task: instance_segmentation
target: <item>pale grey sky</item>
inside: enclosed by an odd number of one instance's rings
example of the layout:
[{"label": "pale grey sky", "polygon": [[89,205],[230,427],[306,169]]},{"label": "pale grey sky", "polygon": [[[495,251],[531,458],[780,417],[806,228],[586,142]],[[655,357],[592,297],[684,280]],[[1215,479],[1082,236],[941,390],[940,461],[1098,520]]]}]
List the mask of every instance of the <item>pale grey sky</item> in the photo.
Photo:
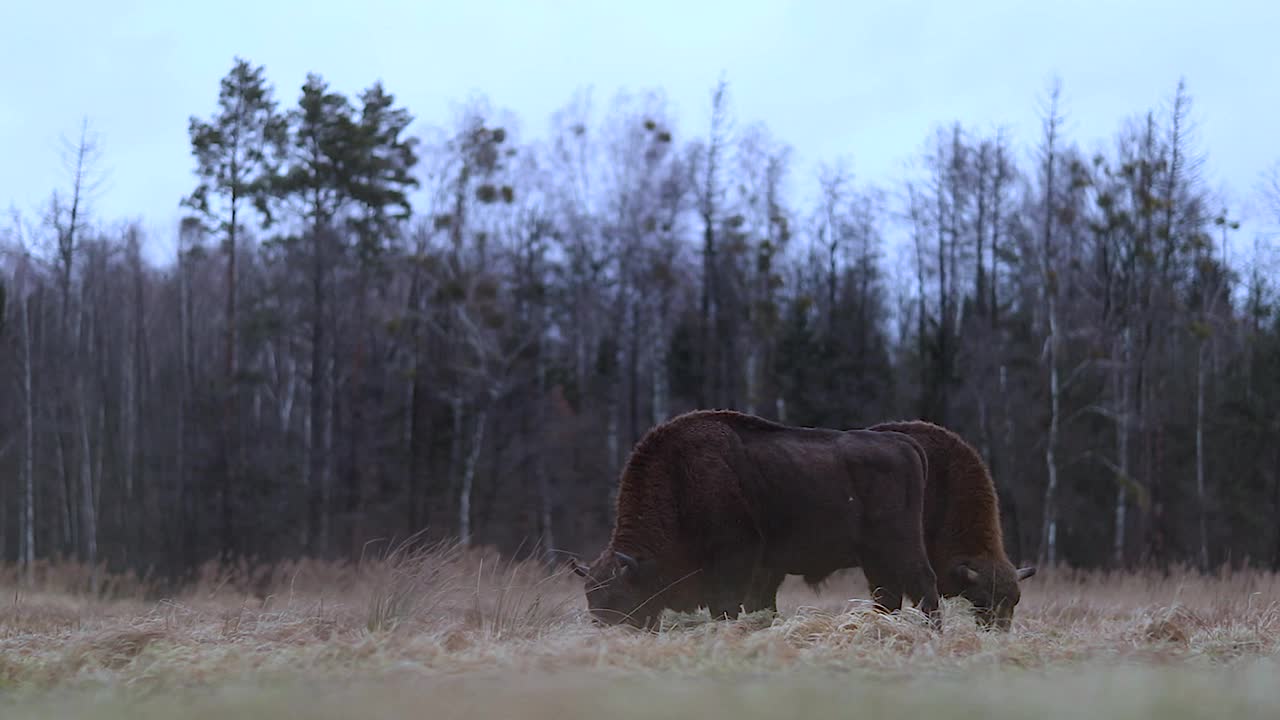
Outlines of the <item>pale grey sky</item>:
[{"label": "pale grey sky", "polygon": [[722,70],[727,73],[738,122],[760,120],[796,150],[796,186],[808,182],[817,162],[847,155],[859,180],[886,183],[902,176],[902,164],[918,151],[935,125],[956,120],[985,129],[1004,123],[1022,151],[1037,139],[1037,105],[1052,73],[1062,76],[1070,136],[1087,148],[1109,140],[1125,116],[1165,102],[1181,74],[1188,79],[1210,186],[1229,190],[1238,205],[1253,189],[1262,170],[1280,157],[1276,120],[1280,113],[1280,53],[1275,46],[1280,4],[1264,0],[1213,3],[1147,0],[1128,2],[811,2],[751,1],[607,3],[582,0],[364,1],[221,0],[215,3],[182,3],[175,0],[4,0],[0,7],[0,204],[31,212],[67,179],[59,159],[59,136],[73,136],[86,113],[101,136],[108,178],[93,209],[98,219],[143,218],[157,252],[168,252],[179,213],[177,201],[193,187],[186,120],[212,112],[219,82],[237,53],[265,67],[283,105],[292,104],[308,70],[320,72],[339,90],[354,93],[379,78],[424,123],[448,123],[454,105],[476,90],[519,116],[524,134],[544,132],[550,115],[582,87],[592,86],[601,105],[619,88],[662,87],[678,115],[680,137],[705,131],[709,91]]}]

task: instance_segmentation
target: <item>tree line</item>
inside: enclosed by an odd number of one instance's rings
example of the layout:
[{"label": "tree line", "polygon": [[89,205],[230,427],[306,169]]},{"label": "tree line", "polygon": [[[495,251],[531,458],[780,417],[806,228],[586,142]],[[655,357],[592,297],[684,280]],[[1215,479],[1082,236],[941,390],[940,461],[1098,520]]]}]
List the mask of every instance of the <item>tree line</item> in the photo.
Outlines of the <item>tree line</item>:
[{"label": "tree line", "polygon": [[888,188],[859,183],[841,162],[823,164],[812,201],[792,201],[792,150],[763,125],[736,118],[725,81],[713,87],[709,127],[678,129],[661,92],[620,93],[601,111],[581,92],[554,114],[544,137],[521,139],[516,118],[474,97],[449,126],[413,135],[414,116],[379,82],[350,97],[311,73],[293,98],[280,100],[263,67],[238,58],[220,84],[213,112],[189,120],[193,178],[170,262],[146,263],[139,222],[112,223],[89,212],[102,147],[87,127],[67,148],[69,178],[37,217],[14,211],[3,236],[0,291],[0,559],[25,566],[61,558],[181,580],[203,562],[358,557],[371,541],[420,533],[522,553],[534,546],[590,553],[608,537],[616,479],[632,445],[651,426],[689,408],[727,406],[794,424],[852,428],[892,419],[925,418],[957,430],[988,459],[998,487],[1011,556],[1083,567],[1280,565],[1280,314],[1274,277],[1227,254],[1236,214],[1205,187],[1188,89],[1179,82],[1161,106],[1124,118],[1113,137],[1090,152],[1065,134],[1059,85],[1048,88],[1035,152],[1021,157],[1008,133],[942,124],[923,142],[906,177]]}]

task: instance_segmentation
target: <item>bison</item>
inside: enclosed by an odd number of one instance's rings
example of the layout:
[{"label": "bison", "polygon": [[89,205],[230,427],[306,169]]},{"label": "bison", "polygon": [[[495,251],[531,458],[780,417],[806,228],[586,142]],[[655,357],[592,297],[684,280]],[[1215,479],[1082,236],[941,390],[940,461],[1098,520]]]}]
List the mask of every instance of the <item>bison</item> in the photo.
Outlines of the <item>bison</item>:
[{"label": "bison", "polygon": [[1019,582],[1036,574],[1035,566],[1017,568],[1010,562],[1004,550],[997,494],[989,471],[977,450],[953,431],[929,422],[917,420],[880,423],[868,429],[913,437],[923,448],[928,458],[924,511],[925,541],[931,565],[937,574],[939,592],[944,597],[963,596],[973,604],[978,621],[985,626],[1008,629],[1020,597]]},{"label": "bison", "polygon": [[[888,422],[871,426],[868,430],[909,436],[923,448],[927,457],[923,523],[928,557],[936,576],[940,597],[964,597],[974,606],[976,620],[984,627],[1006,630],[1011,627],[1014,610],[1021,597],[1019,583],[1037,573],[1034,566],[1016,568],[1006,555],[998,509],[998,499],[989,470],[977,450],[952,430],[929,422],[917,420]],[[776,591],[780,581],[771,587],[743,588],[740,594],[744,609],[749,612],[776,607]],[[825,578],[816,574],[804,577],[811,586],[819,585]]]},{"label": "bison", "polygon": [[737,617],[741,609],[777,609],[775,592],[787,573],[819,579],[839,569],[861,566],[881,611],[898,610],[905,594],[940,628],[938,581],[928,559],[923,526],[927,453],[910,435],[884,431],[800,428],[729,410],[699,410],[680,415],[651,429],[636,445],[620,477],[612,539],[590,566],[574,560],[574,570],[583,577],[589,612],[598,623],[651,627],[664,609],[686,612],[706,606],[714,617]]}]

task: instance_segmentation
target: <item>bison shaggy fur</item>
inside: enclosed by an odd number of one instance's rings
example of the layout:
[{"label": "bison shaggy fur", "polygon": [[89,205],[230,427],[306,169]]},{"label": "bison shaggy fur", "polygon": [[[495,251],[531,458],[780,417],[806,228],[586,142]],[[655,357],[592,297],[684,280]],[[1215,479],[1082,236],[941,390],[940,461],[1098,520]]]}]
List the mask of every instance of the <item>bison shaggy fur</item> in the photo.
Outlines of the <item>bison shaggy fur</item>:
[{"label": "bison shaggy fur", "polygon": [[895,432],[794,427],[728,410],[701,410],[680,415],[651,429],[637,444],[621,474],[617,497],[615,524],[609,543],[589,566],[574,561],[574,570],[583,577],[589,612],[599,623],[651,627],[665,608],[685,613],[706,606],[714,617],[737,617],[741,610],[777,609],[775,592],[787,573],[818,579],[843,568],[862,567],[880,610],[896,611],[906,595],[939,627],[937,579],[927,557],[923,524],[927,453],[911,436]]},{"label": "bison shaggy fur", "polygon": [[917,420],[881,423],[869,429],[910,436],[923,447],[928,458],[924,511],[925,541],[931,565],[937,574],[939,592],[944,597],[964,597],[972,603],[977,618],[982,625],[1008,629],[1021,596],[1019,583],[1035,574],[1035,567],[1016,568],[1007,556],[1003,543],[997,493],[990,472],[977,450],[953,431],[929,422]]}]

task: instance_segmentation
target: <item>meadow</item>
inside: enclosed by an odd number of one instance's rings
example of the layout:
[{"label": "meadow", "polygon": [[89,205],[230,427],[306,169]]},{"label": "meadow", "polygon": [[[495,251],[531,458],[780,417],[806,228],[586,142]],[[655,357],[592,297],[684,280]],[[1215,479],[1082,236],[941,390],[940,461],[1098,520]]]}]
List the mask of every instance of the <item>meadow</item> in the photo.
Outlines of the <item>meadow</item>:
[{"label": "meadow", "polygon": [[1044,569],[1027,583],[1010,633],[980,631],[963,600],[945,601],[944,632],[936,636],[913,609],[888,617],[870,610],[860,570],[844,573],[816,592],[790,577],[780,596],[780,617],[757,614],[718,623],[703,615],[668,616],[661,634],[594,626],[587,618],[579,580],[570,571],[503,559],[492,551],[437,546],[378,552],[355,564],[300,562],[267,570],[209,565],[196,583],[179,593],[164,594],[133,577],[108,577],[71,564],[38,566],[30,579],[11,567],[0,578],[0,716],[7,718],[316,718],[607,717],[611,720],[645,717],[749,718],[794,717],[1262,717],[1280,717],[1280,577],[1266,573],[1108,573]]}]

